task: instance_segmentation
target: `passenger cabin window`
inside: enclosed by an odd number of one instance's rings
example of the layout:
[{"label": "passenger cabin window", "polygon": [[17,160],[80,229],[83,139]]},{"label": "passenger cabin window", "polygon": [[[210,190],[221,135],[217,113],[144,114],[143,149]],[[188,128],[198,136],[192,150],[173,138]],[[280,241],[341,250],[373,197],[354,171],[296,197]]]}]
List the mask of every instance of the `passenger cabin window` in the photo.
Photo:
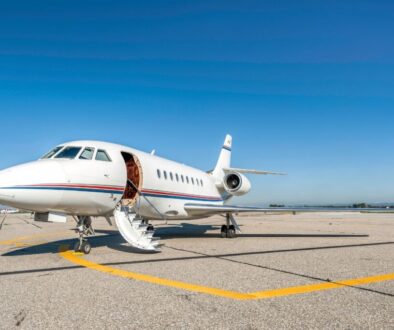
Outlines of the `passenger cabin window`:
[{"label": "passenger cabin window", "polygon": [[79,159],[88,160],[92,160],[93,158],[94,153],[95,149],[90,147],[86,147],[82,153],[81,154],[79,158]]},{"label": "passenger cabin window", "polygon": [[80,147],[75,147],[69,146],[71,147],[65,147],[61,152],[57,154],[55,158],[60,159],[74,159],[78,154],[82,148]]},{"label": "passenger cabin window", "polygon": [[167,181],[167,173],[168,172],[164,171],[164,177]]},{"label": "passenger cabin window", "polygon": [[186,180],[187,184],[189,184],[189,180],[188,176],[186,176]]},{"label": "passenger cabin window", "polygon": [[185,176],[181,175],[181,180],[183,184],[184,182],[184,177]]},{"label": "passenger cabin window", "polygon": [[191,178],[191,181],[194,186],[194,180],[195,179]]},{"label": "passenger cabin window", "polygon": [[203,180],[202,179],[200,180],[201,186],[203,186]]},{"label": "passenger cabin window", "polygon": [[170,172],[170,178],[172,182],[173,180],[173,174],[174,173]]},{"label": "passenger cabin window", "polygon": [[53,156],[59,152],[63,147],[64,146],[59,146],[55,148],[50,151],[44,155],[41,159],[48,159],[53,157],[51,156]]},{"label": "passenger cabin window", "polygon": [[179,182],[179,178],[178,173],[175,174],[176,180],[178,182]]},{"label": "passenger cabin window", "polygon": [[97,152],[96,157],[95,159],[99,161],[105,161],[110,162],[111,160],[106,151],[101,149],[100,148]]},{"label": "passenger cabin window", "polygon": [[158,168],[157,170],[157,175],[160,180],[161,177],[161,172]]}]

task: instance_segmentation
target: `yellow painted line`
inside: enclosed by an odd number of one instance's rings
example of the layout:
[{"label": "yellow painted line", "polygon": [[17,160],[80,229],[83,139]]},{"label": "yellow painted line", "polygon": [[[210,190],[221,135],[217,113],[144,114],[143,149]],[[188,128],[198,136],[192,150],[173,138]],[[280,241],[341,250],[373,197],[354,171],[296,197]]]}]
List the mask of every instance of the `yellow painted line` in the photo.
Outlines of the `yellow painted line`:
[{"label": "yellow painted line", "polygon": [[14,245],[16,247],[20,248],[24,247],[28,247],[32,245],[28,243],[19,242],[15,242]]},{"label": "yellow painted line", "polygon": [[15,245],[17,246],[23,241],[29,240],[37,238],[55,236],[63,235],[67,232],[65,231],[58,231],[60,232],[46,233],[38,234],[27,236],[22,236],[7,240],[3,241],[0,241],[0,245]]},{"label": "yellow painted line", "polygon": [[68,246],[61,246],[60,255],[65,259],[75,264],[104,273],[119,277],[131,279],[169,287],[172,287],[188,291],[201,293],[233,299],[240,300],[251,300],[264,299],[283,296],[293,295],[339,288],[347,286],[353,286],[372,283],[394,280],[394,273],[369,277],[332,282],[327,282],[307,285],[269,290],[250,293],[243,293],[198,285],[184,282],[171,280],[134,272],[114,268],[92,262],[81,257],[81,255],[68,250]]},{"label": "yellow painted line", "polygon": [[62,247],[60,254],[62,257],[71,262],[85,267],[91,269],[116,276],[160,285],[169,287],[173,287],[189,291],[203,293],[212,295],[241,300],[251,299],[254,297],[250,294],[246,294],[214,288],[177,281],[161,278],[149,275],[142,274],[114,268],[98,264],[82,258],[71,251],[67,251],[68,247]]},{"label": "yellow painted line", "polygon": [[49,242],[47,241],[40,240],[38,241],[31,241],[27,242],[21,241],[17,242],[19,241],[14,242],[13,245],[18,248],[23,247],[27,247],[46,244]]},{"label": "yellow painted line", "polygon": [[379,275],[368,277],[355,279],[343,280],[332,282],[327,282],[315,284],[293,287],[271,290],[252,293],[256,297],[255,299],[271,298],[276,297],[292,295],[297,294],[302,294],[310,292],[321,291],[333,289],[340,288],[348,286],[355,286],[386,281],[394,280],[394,273],[389,274]]},{"label": "yellow painted line", "polygon": [[20,237],[19,237],[12,239],[4,241],[2,241],[1,240],[0,245],[14,245],[14,244],[24,240],[26,240],[30,238],[30,236],[22,236]]}]

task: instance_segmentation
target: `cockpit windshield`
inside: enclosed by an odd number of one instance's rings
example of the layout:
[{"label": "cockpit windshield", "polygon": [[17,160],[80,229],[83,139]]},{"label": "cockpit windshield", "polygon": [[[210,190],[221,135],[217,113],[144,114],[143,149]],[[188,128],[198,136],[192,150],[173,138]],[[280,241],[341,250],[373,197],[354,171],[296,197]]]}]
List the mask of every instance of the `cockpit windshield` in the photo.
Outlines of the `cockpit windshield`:
[{"label": "cockpit windshield", "polygon": [[70,147],[66,147],[58,154],[57,154],[55,158],[59,159],[73,159],[78,155],[82,148],[80,147],[68,146]]},{"label": "cockpit windshield", "polygon": [[43,159],[48,159],[52,157],[60,151],[63,147],[64,146],[58,146],[56,147],[47,153],[42,157],[40,158]]},{"label": "cockpit windshield", "polygon": [[95,149],[95,148],[88,147],[87,146],[81,154],[79,158],[79,159],[88,160],[92,160],[93,158],[94,153]]}]

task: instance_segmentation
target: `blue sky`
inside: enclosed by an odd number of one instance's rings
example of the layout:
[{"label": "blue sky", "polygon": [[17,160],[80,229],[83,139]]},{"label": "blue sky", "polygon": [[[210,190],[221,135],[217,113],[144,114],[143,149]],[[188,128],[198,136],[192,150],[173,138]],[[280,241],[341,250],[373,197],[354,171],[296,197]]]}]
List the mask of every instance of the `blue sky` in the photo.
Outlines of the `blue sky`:
[{"label": "blue sky", "polygon": [[253,192],[239,202],[252,203],[309,203],[394,202],[394,41],[394,2],[388,1],[343,1],[339,3],[321,1],[139,1],[70,1],[0,2],[0,109],[2,134],[0,168],[37,158],[54,145],[73,139],[101,139],[133,146],[148,151],[155,148],[160,155],[208,170],[213,167],[225,134],[230,132],[234,136],[233,165],[287,172],[287,177],[250,177],[253,183]]}]

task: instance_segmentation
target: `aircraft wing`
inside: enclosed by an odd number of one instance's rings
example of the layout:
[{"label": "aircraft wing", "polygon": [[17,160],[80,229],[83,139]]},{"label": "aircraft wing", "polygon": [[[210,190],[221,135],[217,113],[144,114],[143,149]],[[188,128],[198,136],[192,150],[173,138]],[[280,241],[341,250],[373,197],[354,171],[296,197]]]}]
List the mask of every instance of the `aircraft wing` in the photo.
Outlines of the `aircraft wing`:
[{"label": "aircraft wing", "polygon": [[394,213],[394,209],[366,208],[339,208],[307,207],[296,207],[292,208],[282,207],[273,208],[249,207],[245,206],[225,205],[203,204],[198,204],[188,203],[184,205],[187,212],[199,214],[198,213],[212,214],[231,213],[256,212],[279,213],[287,213],[322,212],[365,212],[388,213]]},{"label": "aircraft wing", "polygon": [[201,204],[197,204],[187,203],[189,204],[185,204],[185,210],[189,212],[189,211],[193,212],[200,212],[216,214],[217,213],[228,213],[249,212],[264,212],[268,209],[266,208],[250,207],[239,206],[227,205],[223,205]]},{"label": "aircraft wing", "polygon": [[233,168],[223,168],[223,170],[225,173],[232,172],[236,172],[244,174],[250,174],[267,175],[287,175],[284,173],[275,172],[259,170],[251,169]]}]

